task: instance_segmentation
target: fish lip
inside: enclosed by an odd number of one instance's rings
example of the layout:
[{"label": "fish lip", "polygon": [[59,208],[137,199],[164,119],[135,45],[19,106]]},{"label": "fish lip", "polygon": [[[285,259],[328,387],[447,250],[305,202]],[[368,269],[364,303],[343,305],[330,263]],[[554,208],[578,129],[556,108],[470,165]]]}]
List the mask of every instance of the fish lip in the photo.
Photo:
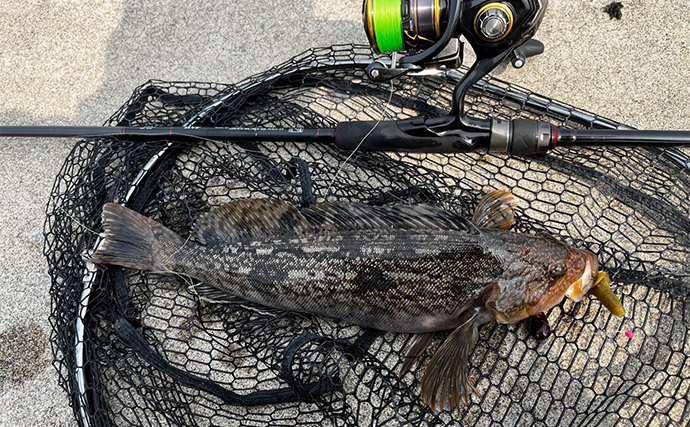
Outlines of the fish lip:
[{"label": "fish lip", "polygon": [[565,294],[570,299],[578,303],[586,293],[590,290],[594,283],[598,270],[598,261],[593,254],[587,253],[585,259],[585,270],[581,277],[567,288]]}]

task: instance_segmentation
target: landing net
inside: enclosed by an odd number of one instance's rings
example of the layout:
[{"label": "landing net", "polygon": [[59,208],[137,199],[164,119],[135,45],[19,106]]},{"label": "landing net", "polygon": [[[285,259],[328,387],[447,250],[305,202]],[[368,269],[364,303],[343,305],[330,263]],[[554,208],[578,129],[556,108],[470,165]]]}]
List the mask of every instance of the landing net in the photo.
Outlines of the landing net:
[{"label": "landing net", "polygon": [[[444,425],[573,425],[582,426],[681,425],[690,418],[688,395],[690,384],[690,151],[616,148],[561,149],[529,161],[488,154],[423,155],[356,153],[336,178],[335,173],[349,153],[319,144],[148,140],[122,137],[77,141],[57,178],[47,209],[45,252],[52,281],[52,348],[62,387],[70,394],[75,416],[83,426]],[[446,334],[441,334],[413,370],[400,377],[401,356],[411,336],[363,329],[343,322],[287,312],[265,312],[251,307],[202,303],[181,278],[115,268],[89,269],[82,256],[94,247],[102,229],[100,215],[105,202],[122,202],[187,237],[196,218],[214,207],[235,199],[271,197],[302,205],[325,200],[345,200],[380,205],[396,203],[429,203],[470,216],[479,197],[493,189],[510,190],[519,202],[517,232],[549,234],[597,254],[628,314],[621,321],[589,297],[576,304],[567,300],[547,313],[554,333],[544,341],[535,341],[526,325],[485,324],[469,363],[479,392],[460,413],[432,413],[419,398],[419,382],[427,362]],[[368,48],[347,45],[309,51],[277,67],[237,84],[151,81],[136,89],[129,101],[105,123],[111,126],[146,126],[333,127],[342,120],[378,120],[390,95],[390,84],[373,84],[362,71],[372,58]],[[493,78],[482,82],[471,91],[467,103],[471,116],[539,119],[570,128],[625,128],[619,124]],[[441,77],[405,77],[395,80],[387,117],[440,116],[448,110],[457,75]]]}]

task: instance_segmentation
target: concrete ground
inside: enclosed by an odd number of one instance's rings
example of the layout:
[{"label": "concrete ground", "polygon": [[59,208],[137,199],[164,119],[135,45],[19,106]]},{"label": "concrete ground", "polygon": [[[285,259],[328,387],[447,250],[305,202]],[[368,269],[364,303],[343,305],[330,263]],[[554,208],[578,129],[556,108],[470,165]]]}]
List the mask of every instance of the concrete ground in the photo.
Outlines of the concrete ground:
[{"label": "concrete ground", "polygon": [[[0,125],[98,125],[108,118],[138,85],[150,79],[233,82],[285,60],[309,47],[348,42],[367,42],[361,25],[360,0],[224,0],[211,2],[160,0],[1,0],[0,11]],[[525,86],[535,91],[638,127],[668,129],[690,129],[690,21],[688,17],[689,0],[624,0],[623,20],[611,20],[602,11],[608,0],[552,0],[538,38],[546,44],[546,55],[529,61],[523,70],[506,69],[499,77]],[[42,252],[44,210],[55,176],[71,146],[71,140],[0,139],[0,290],[0,425],[75,425],[66,394],[57,386],[48,343],[50,301],[47,268]]]}]

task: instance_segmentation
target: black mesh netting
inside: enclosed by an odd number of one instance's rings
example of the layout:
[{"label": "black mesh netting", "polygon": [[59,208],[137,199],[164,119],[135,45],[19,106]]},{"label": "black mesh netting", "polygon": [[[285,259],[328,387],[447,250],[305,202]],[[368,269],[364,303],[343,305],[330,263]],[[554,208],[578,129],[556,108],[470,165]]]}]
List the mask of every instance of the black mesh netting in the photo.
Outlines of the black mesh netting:
[{"label": "black mesh netting", "polygon": [[[85,425],[219,425],[242,426],[283,425],[587,425],[684,425],[690,417],[690,311],[688,307],[690,235],[690,150],[663,152],[645,149],[605,148],[562,149],[530,161],[483,154],[434,155],[356,154],[326,192],[346,154],[319,144],[145,140],[110,138],[78,141],[57,178],[47,210],[45,250],[52,279],[52,344],[62,386],[70,393],[76,417]],[[184,279],[114,268],[90,270],[81,257],[95,245],[102,207],[108,201],[124,202],[187,237],[197,216],[230,200],[251,197],[277,197],[299,205],[325,199],[358,201],[373,204],[426,202],[469,215],[480,196],[493,189],[510,190],[519,200],[518,232],[546,232],[595,253],[612,278],[613,291],[621,297],[628,315],[619,320],[590,298],[576,304],[567,300],[547,313],[554,333],[542,343],[532,338],[527,325],[484,325],[469,364],[479,392],[460,413],[432,413],[419,399],[419,380],[429,357],[444,337],[442,333],[415,368],[400,378],[401,357],[410,335],[369,331],[337,321],[245,306],[202,303],[188,291]],[[362,73],[370,54],[365,48],[348,46],[312,51],[237,85],[152,81],[137,89],[130,100],[108,121],[109,125],[332,127],[341,120],[378,119],[390,93],[390,84],[371,84]],[[619,125],[495,79],[476,85],[467,102],[474,116],[539,118],[570,128]],[[440,115],[449,109],[453,75],[442,78],[405,77],[395,81],[389,114],[399,118]]]}]

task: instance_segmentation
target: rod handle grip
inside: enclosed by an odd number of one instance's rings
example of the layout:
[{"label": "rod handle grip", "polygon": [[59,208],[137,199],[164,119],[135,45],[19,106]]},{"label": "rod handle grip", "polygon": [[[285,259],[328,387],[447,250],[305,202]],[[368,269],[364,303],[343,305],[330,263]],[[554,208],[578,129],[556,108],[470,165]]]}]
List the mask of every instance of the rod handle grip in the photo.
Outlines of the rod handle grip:
[{"label": "rod handle grip", "polygon": [[475,147],[462,142],[461,138],[454,136],[420,135],[412,135],[402,131],[396,121],[382,121],[378,123],[374,121],[353,121],[339,123],[336,129],[335,143],[337,147],[344,150],[401,152],[424,153],[452,153],[474,151]]},{"label": "rod handle grip", "polygon": [[530,157],[536,154],[544,154],[551,148],[554,129],[551,124],[544,122],[526,119],[517,119],[512,121],[512,128],[509,154],[520,157]]}]

